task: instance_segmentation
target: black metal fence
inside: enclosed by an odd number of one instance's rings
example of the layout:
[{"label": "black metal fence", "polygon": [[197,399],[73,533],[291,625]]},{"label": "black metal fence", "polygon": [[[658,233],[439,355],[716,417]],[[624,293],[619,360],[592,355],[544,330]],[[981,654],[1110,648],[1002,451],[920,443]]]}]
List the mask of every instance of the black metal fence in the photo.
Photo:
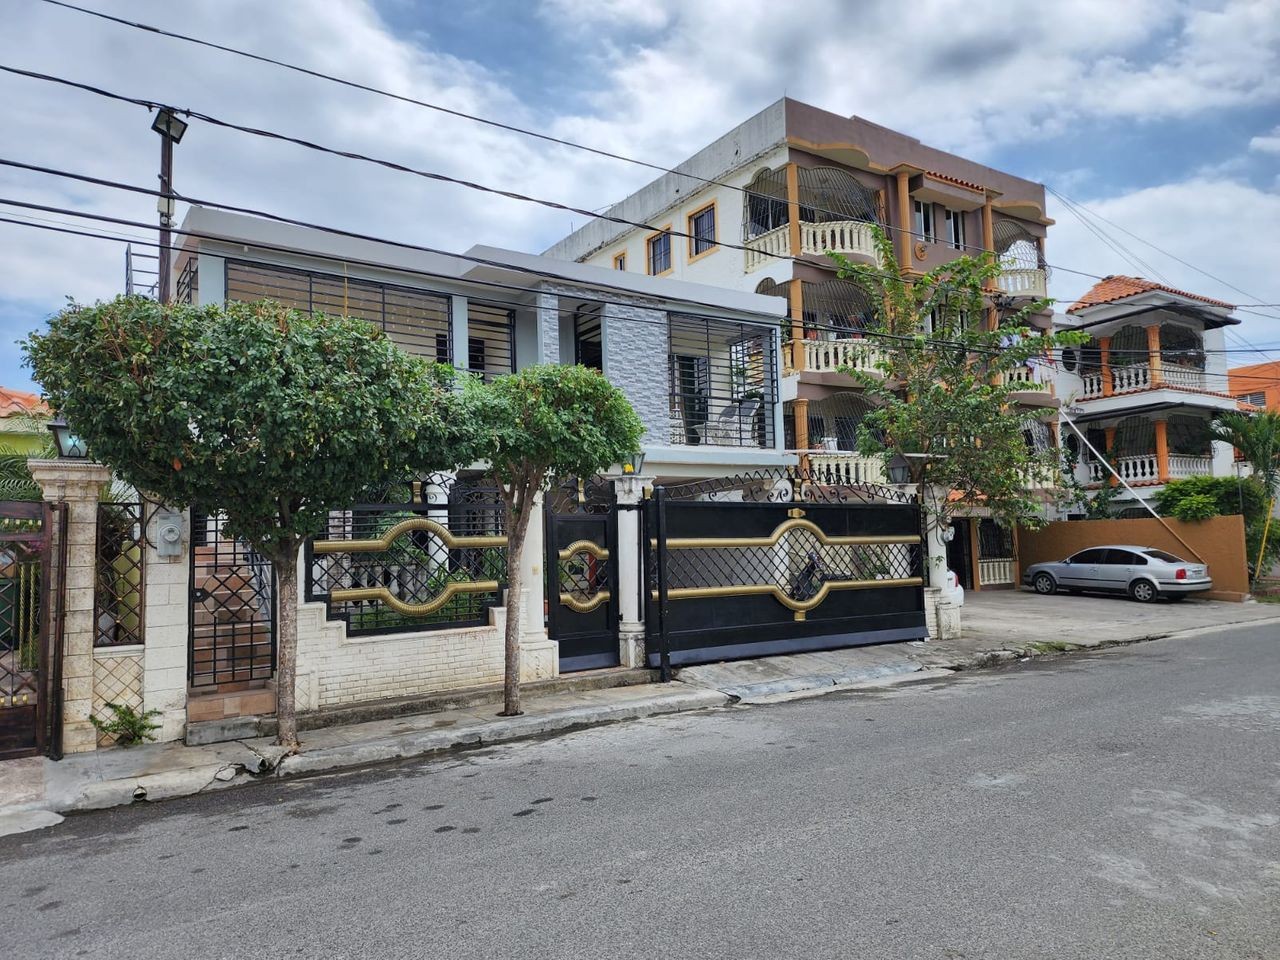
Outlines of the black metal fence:
[{"label": "black metal fence", "polygon": [[144,638],[145,544],[143,534],[144,517],[142,504],[103,502],[98,507],[94,621],[95,625],[94,645],[98,647],[143,644]]},{"label": "black metal fence", "polygon": [[506,576],[507,543],[503,505],[498,490],[485,482],[436,474],[371,494],[367,501],[331,514],[325,534],[307,544],[305,599],[327,602],[330,618],[345,620],[350,635],[359,635],[485,625],[491,608],[499,606]]}]

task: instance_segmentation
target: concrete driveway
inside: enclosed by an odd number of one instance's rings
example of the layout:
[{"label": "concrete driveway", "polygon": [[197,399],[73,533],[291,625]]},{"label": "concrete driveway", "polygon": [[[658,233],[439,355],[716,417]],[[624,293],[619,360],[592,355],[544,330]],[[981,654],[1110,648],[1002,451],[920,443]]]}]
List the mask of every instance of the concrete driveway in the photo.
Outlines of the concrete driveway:
[{"label": "concrete driveway", "polygon": [[1160,636],[1187,630],[1272,619],[1280,617],[1280,605],[1253,602],[1239,603],[1190,599],[1180,603],[1159,602],[1142,605],[1125,597],[1053,595],[1041,596],[1027,590],[967,591],[962,616],[962,631],[966,640],[1007,645],[1011,639],[1025,640],[1035,636],[1046,641],[1090,645]]}]

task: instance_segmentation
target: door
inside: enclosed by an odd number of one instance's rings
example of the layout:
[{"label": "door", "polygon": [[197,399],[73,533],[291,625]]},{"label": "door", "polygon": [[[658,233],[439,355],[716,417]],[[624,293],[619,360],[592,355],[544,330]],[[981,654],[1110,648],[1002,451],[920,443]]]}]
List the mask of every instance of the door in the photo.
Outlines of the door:
[{"label": "door", "polygon": [[47,708],[59,698],[49,696],[50,636],[57,617],[55,598],[50,596],[50,548],[52,523],[61,514],[39,502],[0,502],[0,760],[35,755],[45,746],[46,733],[60,728],[57,716]]},{"label": "door", "polygon": [[948,568],[956,574],[961,587],[967,590],[973,589],[973,582],[971,566],[970,531],[970,520],[966,518],[952,520],[951,527],[954,536],[947,544],[947,558]]},{"label": "door", "polygon": [[1089,549],[1080,552],[1070,558],[1068,563],[1063,565],[1060,579],[1063,584],[1081,589],[1098,589],[1101,575],[1101,562],[1105,556],[1105,551],[1098,549]]},{"label": "door", "polygon": [[1108,549],[1106,559],[1102,566],[1105,589],[1116,591],[1126,591],[1130,582],[1139,571],[1140,566],[1145,565],[1146,560],[1130,551],[1118,549]]},{"label": "door", "polygon": [[555,488],[547,494],[545,521],[548,635],[558,643],[561,673],[618,666],[620,662],[618,634],[619,614],[616,569],[616,504],[610,482],[595,480],[579,485],[575,482]]}]

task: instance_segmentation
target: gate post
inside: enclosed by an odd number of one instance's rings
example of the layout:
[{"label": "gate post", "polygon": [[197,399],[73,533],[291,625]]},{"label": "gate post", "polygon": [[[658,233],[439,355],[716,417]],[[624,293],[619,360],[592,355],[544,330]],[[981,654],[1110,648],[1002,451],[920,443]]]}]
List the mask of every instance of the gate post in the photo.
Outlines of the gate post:
[{"label": "gate post", "polygon": [[520,680],[525,681],[548,679],[559,675],[559,643],[548,636],[546,628],[547,595],[543,567],[546,552],[543,526],[544,496],[540,491],[528,508],[533,512],[520,559],[524,583],[520,596],[508,598],[507,616],[520,616]]},{"label": "gate post", "polygon": [[644,667],[646,657],[646,630],[642,605],[643,571],[640,514],[645,480],[635,475],[625,475],[614,480],[616,503],[616,540],[614,544],[620,619],[618,633],[620,666],[628,668]]},{"label": "gate post", "polygon": [[[189,666],[191,601],[190,510],[174,514],[140,496],[144,532],[144,642],[142,687],[143,709],[158,709],[160,729],[154,732],[157,741],[181,740],[186,734]],[[177,542],[170,542],[166,534],[178,533]],[[175,532],[174,520],[182,520]]]},{"label": "gate post", "polygon": [[[62,644],[62,748],[64,753],[94,751],[97,746],[97,732],[90,721],[93,704],[94,643],[94,603],[96,572],[98,505],[101,489],[111,478],[110,468],[88,460],[48,460],[30,459],[28,467],[46,502],[67,504],[66,524],[56,533],[66,544],[66,566],[60,569],[55,564],[51,570],[50,596],[60,589],[65,593]],[[60,546],[56,543],[50,554],[51,558],[60,556]],[[56,644],[60,639],[55,636],[49,641]]]}]

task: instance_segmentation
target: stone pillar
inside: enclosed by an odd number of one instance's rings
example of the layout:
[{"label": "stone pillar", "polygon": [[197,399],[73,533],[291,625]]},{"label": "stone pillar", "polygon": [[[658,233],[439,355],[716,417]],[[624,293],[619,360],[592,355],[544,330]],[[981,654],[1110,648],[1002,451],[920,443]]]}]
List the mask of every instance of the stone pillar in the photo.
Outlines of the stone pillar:
[{"label": "stone pillar", "polygon": [[[66,524],[58,536],[65,539],[67,562],[65,569],[53,568],[50,580],[55,596],[60,584],[64,592],[63,645],[63,748],[65,753],[94,751],[97,746],[97,733],[90,720],[93,704],[94,643],[94,602],[98,504],[102,487],[112,477],[109,468],[99,463],[83,460],[32,460],[27,461],[31,474],[41,489],[44,500],[52,503],[65,502],[67,506]],[[52,557],[59,557],[59,544],[55,542]]]},{"label": "stone pillar", "polygon": [[641,510],[645,480],[632,474],[614,480],[617,502],[617,538],[612,559],[616,566],[620,618],[619,635],[620,665],[634,669],[645,665],[645,631],[643,593],[645,581],[643,574],[644,546],[641,541]]},{"label": "stone pillar", "polygon": [[1153,423],[1158,472],[1158,479],[1163,483],[1170,479],[1169,462],[1168,433],[1167,434],[1168,423],[1166,419],[1155,419]]},{"label": "stone pillar", "polygon": [[1146,328],[1149,361],[1150,383],[1152,387],[1161,386],[1163,381],[1160,330],[1160,324],[1152,324]]},{"label": "stone pillar", "polygon": [[789,282],[789,309],[791,321],[791,367],[793,373],[803,372],[806,366],[805,353],[805,341],[806,337],[803,320],[803,285],[801,280],[795,279]]},{"label": "stone pillar", "polygon": [[556,294],[539,293],[536,300],[537,340],[537,351],[536,364],[556,364],[560,362],[560,315],[559,298]]},{"label": "stone pillar", "polygon": [[521,681],[548,679],[558,675],[558,643],[549,638],[545,624],[546,598],[544,575],[545,546],[544,523],[544,502],[541,492],[535,498],[530,508],[533,512],[520,560],[523,584],[520,597],[508,599],[507,616],[520,616]]},{"label": "stone pillar", "polygon": [[1101,337],[1098,341],[1100,356],[1100,368],[1102,393],[1104,397],[1111,396],[1113,392],[1113,385],[1110,360],[1110,353],[1111,337]]},{"label": "stone pillar", "polygon": [[144,500],[142,507],[146,522],[144,611],[143,618],[144,636],[142,692],[144,709],[160,711],[154,719],[161,727],[153,733],[159,741],[179,740],[185,736],[188,681],[190,581],[190,512],[180,512],[182,534],[178,551],[161,557],[159,546],[161,539],[158,528],[175,515]]}]

